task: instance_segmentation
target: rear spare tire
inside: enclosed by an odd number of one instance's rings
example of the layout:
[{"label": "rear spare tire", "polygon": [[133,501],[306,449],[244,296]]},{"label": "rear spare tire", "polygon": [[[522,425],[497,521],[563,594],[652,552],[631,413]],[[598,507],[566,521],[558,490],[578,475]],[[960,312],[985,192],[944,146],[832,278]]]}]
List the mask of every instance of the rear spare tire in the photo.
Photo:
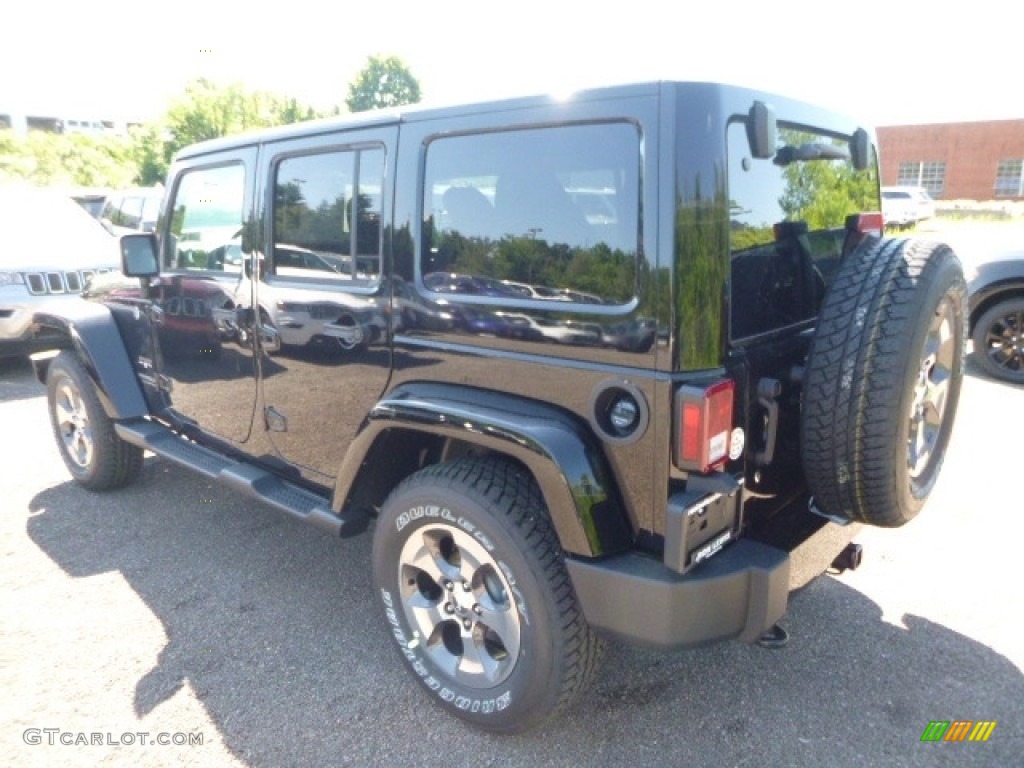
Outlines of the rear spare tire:
[{"label": "rear spare tire", "polygon": [[902,526],[920,512],[938,477],[950,436],[962,382],[966,331],[966,287],[959,260],[947,245],[922,241],[869,237],[844,261],[824,301],[806,367],[801,437],[805,475],[816,506],[829,515],[886,527]]}]

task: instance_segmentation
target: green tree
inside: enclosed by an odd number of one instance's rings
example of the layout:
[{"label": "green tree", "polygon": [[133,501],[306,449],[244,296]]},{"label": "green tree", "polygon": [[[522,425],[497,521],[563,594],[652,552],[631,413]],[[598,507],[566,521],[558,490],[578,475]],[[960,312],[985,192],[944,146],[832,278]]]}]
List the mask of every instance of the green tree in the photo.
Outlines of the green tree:
[{"label": "green tree", "polygon": [[370,56],[365,67],[361,70],[350,85],[345,102],[350,112],[357,112],[416,103],[421,100],[421,89],[418,81],[400,58],[393,56],[388,57]]},{"label": "green tree", "polygon": [[166,153],[162,124],[157,122],[146,124],[133,129],[131,133],[131,150],[137,171],[135,179],[135,183],[142,186],[151,186],[164,181],[168,169],[169,159]]},{"label": "green tree", "polygon": [[296,100],[265,91],[248,91],[238,83],[222,86],[201,78],[189,83],[182,97],[173,102],[164,119],[168,144],[174,151],[189,144],[250,130],[313,118],[317,115],[312,109],[300,106]]},{"label": "green tree", "polygon": [[138,171],[138,182],[144,184],[152,184],[165,178],[171,159],[178,150],[193,143],[260,128],[314,119],[319,116],[314,109],[300,104],[296,99],[265,91],[249,91],[240,84],[219,85],[202,77],[188,83],[183,94],[173,101],[162,119],[139,129],[133,134],[133,152]]},{"label": "green tree", "polygon": [[173,101],[162,119],[133,129],[129,136],[58,134],[36,131],[20,136],[9,130],[0,130],[0,180],[26,180],[38,185],[58,185],[123,187],[135,184],[149,186],[163,181],[174,153],[189,144],[252,129],[318,118],[316,111],[292,98],[265,91],[248,91],[239,84],[221,86],[202,78],[189,82],[183,94]]},{"label": "green tree", "polygon": [[129,185],[136,174],[131,142],[124,137],[75,134],[66,135],[43,132],[32,132],[20,137],[9,130],[0,133],[0,180],[25,180],[37,185],[116,187]]},{"label": "green tree", "polygon": [[[796,162],[784,167],[786,188],[779,202],[788,219],[806,221],[811,231],[841,227],[847,215],[877,208],[878,179],[873,169],[864,172],[856,171],[848,160],[815,160],[806,162]],[[798,146],[806,142],[822,141],[820,137],[795,131],[783,131],[783,137],[787,144]],[[837,147],[844,148],[843,142],[835,141]]]}]

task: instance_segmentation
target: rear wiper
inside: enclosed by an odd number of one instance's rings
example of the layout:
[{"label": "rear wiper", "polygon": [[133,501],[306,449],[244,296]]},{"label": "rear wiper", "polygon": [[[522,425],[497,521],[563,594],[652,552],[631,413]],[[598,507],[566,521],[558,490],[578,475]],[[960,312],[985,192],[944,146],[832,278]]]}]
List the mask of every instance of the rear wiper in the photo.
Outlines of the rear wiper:
[{"label": "rear wiper", "polygon": [[783,147],[778,150],[773,160],[774,164],[781,166],[787,166],[794,162],[799,162],[826,159],[840,159],[844,160],[850,158],[849,152],[843,147],[831,144],[815,143],[804,143],[798,147],[789,145]]}]

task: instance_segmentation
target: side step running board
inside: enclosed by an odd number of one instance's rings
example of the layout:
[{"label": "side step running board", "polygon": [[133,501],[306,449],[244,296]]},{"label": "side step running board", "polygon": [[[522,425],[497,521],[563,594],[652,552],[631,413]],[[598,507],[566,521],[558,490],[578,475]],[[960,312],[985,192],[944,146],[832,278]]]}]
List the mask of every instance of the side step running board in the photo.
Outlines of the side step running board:
[{"label": "side step running board", "polygon": [[261,468],[228,458],[183,438],[164,426],[147,420],[115,424],[116,433],[125,441],[143,448],[270,505],[279,511],[287,513],[335,536],[350,537],[365,531],[369,523],[369,517],[358,509],[342,517],[333,512],[324,498],[288,482]]}]

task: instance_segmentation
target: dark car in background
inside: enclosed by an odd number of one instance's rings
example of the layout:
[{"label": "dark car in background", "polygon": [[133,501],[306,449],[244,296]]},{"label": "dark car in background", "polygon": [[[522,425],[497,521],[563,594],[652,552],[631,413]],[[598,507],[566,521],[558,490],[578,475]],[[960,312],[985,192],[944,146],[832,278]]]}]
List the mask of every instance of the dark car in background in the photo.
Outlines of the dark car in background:
[{"label": "dark car in background", "polygon": [[121,189],[113,192],[106,197],[99,219],[111,234],[119,235],[134,232],[154,232],[164,191],[162,187]]},{"label": "dark car in background", "polygon": [[110,194],[110,190],[102,188],[80,187],[69,190],[68,195],[77,203],[93,218],[99,219],[101,215],[107,199]]},{"label": "dark car in background", "polygon": [[998,379],[1024,385],[1024,246],[1019,250],[996,254],[976,266],[969,282],[970,302],[970,325],[974,359],[984,372]]}]

